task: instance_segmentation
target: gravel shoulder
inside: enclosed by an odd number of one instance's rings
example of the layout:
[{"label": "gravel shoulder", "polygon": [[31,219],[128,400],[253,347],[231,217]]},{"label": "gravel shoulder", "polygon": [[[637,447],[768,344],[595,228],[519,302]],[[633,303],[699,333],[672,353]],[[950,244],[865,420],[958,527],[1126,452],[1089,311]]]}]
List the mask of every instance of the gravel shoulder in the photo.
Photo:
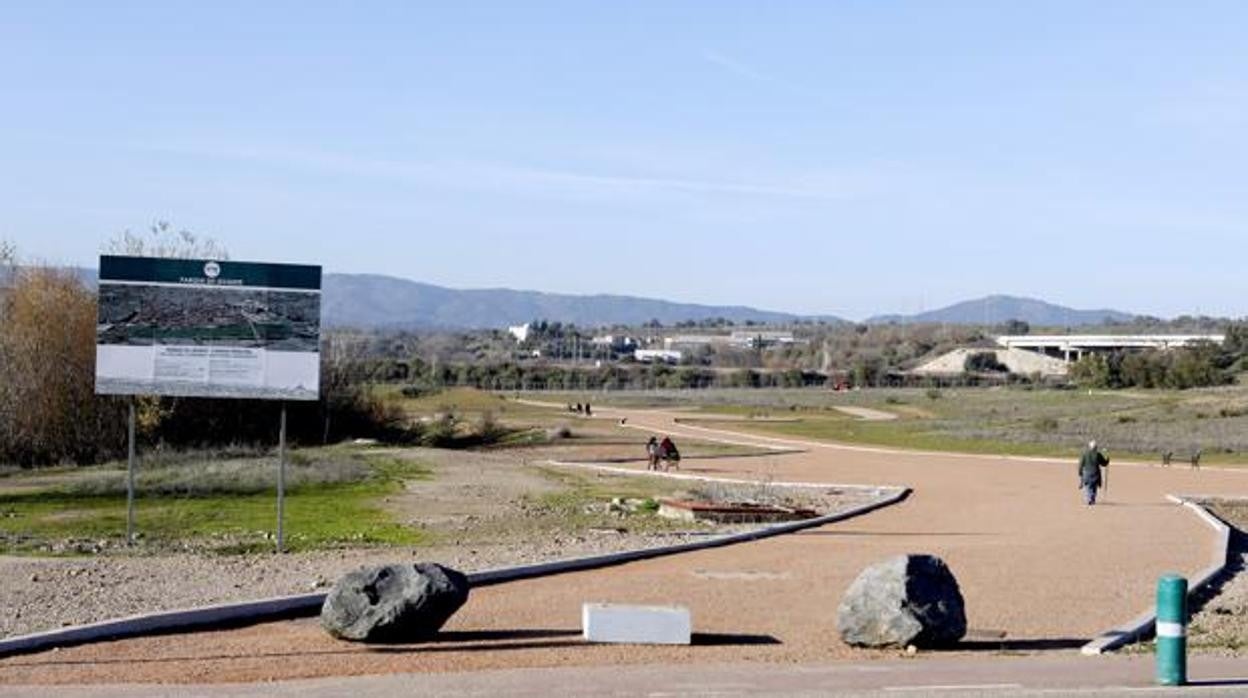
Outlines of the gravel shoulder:
[{"label": "gravel shoulder", "polygon": [[1229,557],[1228,573],[1214,597],[1205,602],[1197,613],[1193,614],[1189,626],[1189,648],[1202,653],[1231,656],[1248,656],[1248,574],[1243,573],[1248,565],[1248,515],[1248,500],[1216,500],[1206,504],[1211,511],[1233,527]]}]

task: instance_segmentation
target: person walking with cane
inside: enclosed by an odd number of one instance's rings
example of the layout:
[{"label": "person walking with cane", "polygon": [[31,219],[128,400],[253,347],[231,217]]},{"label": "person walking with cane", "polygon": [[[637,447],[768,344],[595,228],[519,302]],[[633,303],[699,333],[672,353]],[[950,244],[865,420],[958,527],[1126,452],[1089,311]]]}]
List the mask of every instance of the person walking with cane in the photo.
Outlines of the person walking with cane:
[{"label": "person walking with cane", "polygon": [[[1103,486],[1107,488],[1109,459],[1098,450],[1096,440],[1090,441],[1080,458],[1078,470],[1080,481],[1080,487],[1084,494],[1085,504],[1090,506],[1096,503],[1096,491]],[[1104,468],[1104,478],[1102,474],[1102,468]]]}]

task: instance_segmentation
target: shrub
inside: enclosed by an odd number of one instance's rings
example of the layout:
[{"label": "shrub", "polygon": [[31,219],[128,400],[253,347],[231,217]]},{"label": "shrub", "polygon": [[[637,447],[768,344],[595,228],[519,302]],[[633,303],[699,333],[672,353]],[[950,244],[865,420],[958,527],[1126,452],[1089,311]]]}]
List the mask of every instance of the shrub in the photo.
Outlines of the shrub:
[{"label": "shrub", "polygon": [[546,433],[547,439],[552,441],[562,439],[567,439],[572,437],[573,433],[569,426],[565,424],[562,424],[558,426],[547,430]]},{"label": "shrub", "polygon": [[458,420],[452,412],[446,412],[435,418],[428,426],[421,438],[421,443],[426,446],[435,447],[449,447],[456,442]]},{"label": "shrub", "polygon": [[998,360],[996,352],[988,351],[976,352],[968,355],[964,363],[964,370],[970,373],[1008,373],[1008,367]]},{"label": "shrub", "polygon": [[0,291],[0,460],[26,465],[66,462],[90,463],[120,454],[125,448],[125,402],[110,398],[97,398],[94,393],[94,375],[96,312],[94,294],[72,273],[54,268],[15,268],[8,277],[8,285]]}]

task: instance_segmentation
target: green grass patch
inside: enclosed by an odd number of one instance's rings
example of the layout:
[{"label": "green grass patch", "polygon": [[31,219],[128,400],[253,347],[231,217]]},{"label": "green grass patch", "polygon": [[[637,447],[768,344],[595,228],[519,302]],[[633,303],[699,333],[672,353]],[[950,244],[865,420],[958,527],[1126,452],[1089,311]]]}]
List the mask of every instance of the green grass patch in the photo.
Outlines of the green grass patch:
[{"label": "green grass patch", "polygon": [[[136,500],[136,526],[146,547],[165,548],[181,546],[225,552],[270,550],[276,525],[276,472],[270,459],[226,461],[227,467],[197,468],[192,464],[162,468],[150,480],[139,479]],[[349,478],[294,478],[285,499],[285,529],[288,548],[294,551],[346,545],[386,545],[419,544],[424,538],[419,531],[394,522],[381,504],[385,496],[402,490],[404,481],[431,478],[431,470],[417,461],[387,454],[339,449],[318,449],[311,453],[292,453],[291,473],[303,468],[349,473]],[[9,553],[54,552],[67,541],[86,540],[121,544],[126,524],[124,472],[84,472],[82,479],[53,487],[0,494],[0,545]],[[122,477],[120,491],[114,484]],[[145,490],[144,483],[157,485]],[[200,475],[185,474],[198,469]]]}]

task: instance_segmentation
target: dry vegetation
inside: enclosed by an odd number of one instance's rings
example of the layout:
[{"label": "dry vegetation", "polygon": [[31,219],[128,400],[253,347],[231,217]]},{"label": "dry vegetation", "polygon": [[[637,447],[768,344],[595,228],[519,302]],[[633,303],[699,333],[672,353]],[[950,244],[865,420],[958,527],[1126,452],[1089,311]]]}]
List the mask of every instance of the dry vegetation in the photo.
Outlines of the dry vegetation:
[{"label": "dry vegetation", "polygon": [[26,465],[42,463],[91,462],[119,451],[123,444],[121,429],[123,405],[116,400],[100,399],[94,395],[95,298],[70,271],[33,267],[14,271],[6,287],[0,290],[0,461]]},{"label": "dry vegetation", "polygon": [[[724,416],[754,418],[753,423],[740,426],[768,433],[916,449],[1031,455],[1069,456],[1090,438],[1095,438],[1118,456],[1160,462],[1161,454],[1171,451],[1175,463],[1184,464],[1196,449],[1202,450],[1202,463],[1248,463],[1248,384],[1181,391],[1169,390],[1106,391],[1031,389],[1025,386],[988,388],[858,390],[837,392],[824,389],[613,392],[593,394],[596,405],[698,409],[703,420]],[[867,422],[842,413],[837,407],[866,407],[898,415],[898,419],[885,422]],[[582,399],[585,393],[544,394],[546,400]]]}]

